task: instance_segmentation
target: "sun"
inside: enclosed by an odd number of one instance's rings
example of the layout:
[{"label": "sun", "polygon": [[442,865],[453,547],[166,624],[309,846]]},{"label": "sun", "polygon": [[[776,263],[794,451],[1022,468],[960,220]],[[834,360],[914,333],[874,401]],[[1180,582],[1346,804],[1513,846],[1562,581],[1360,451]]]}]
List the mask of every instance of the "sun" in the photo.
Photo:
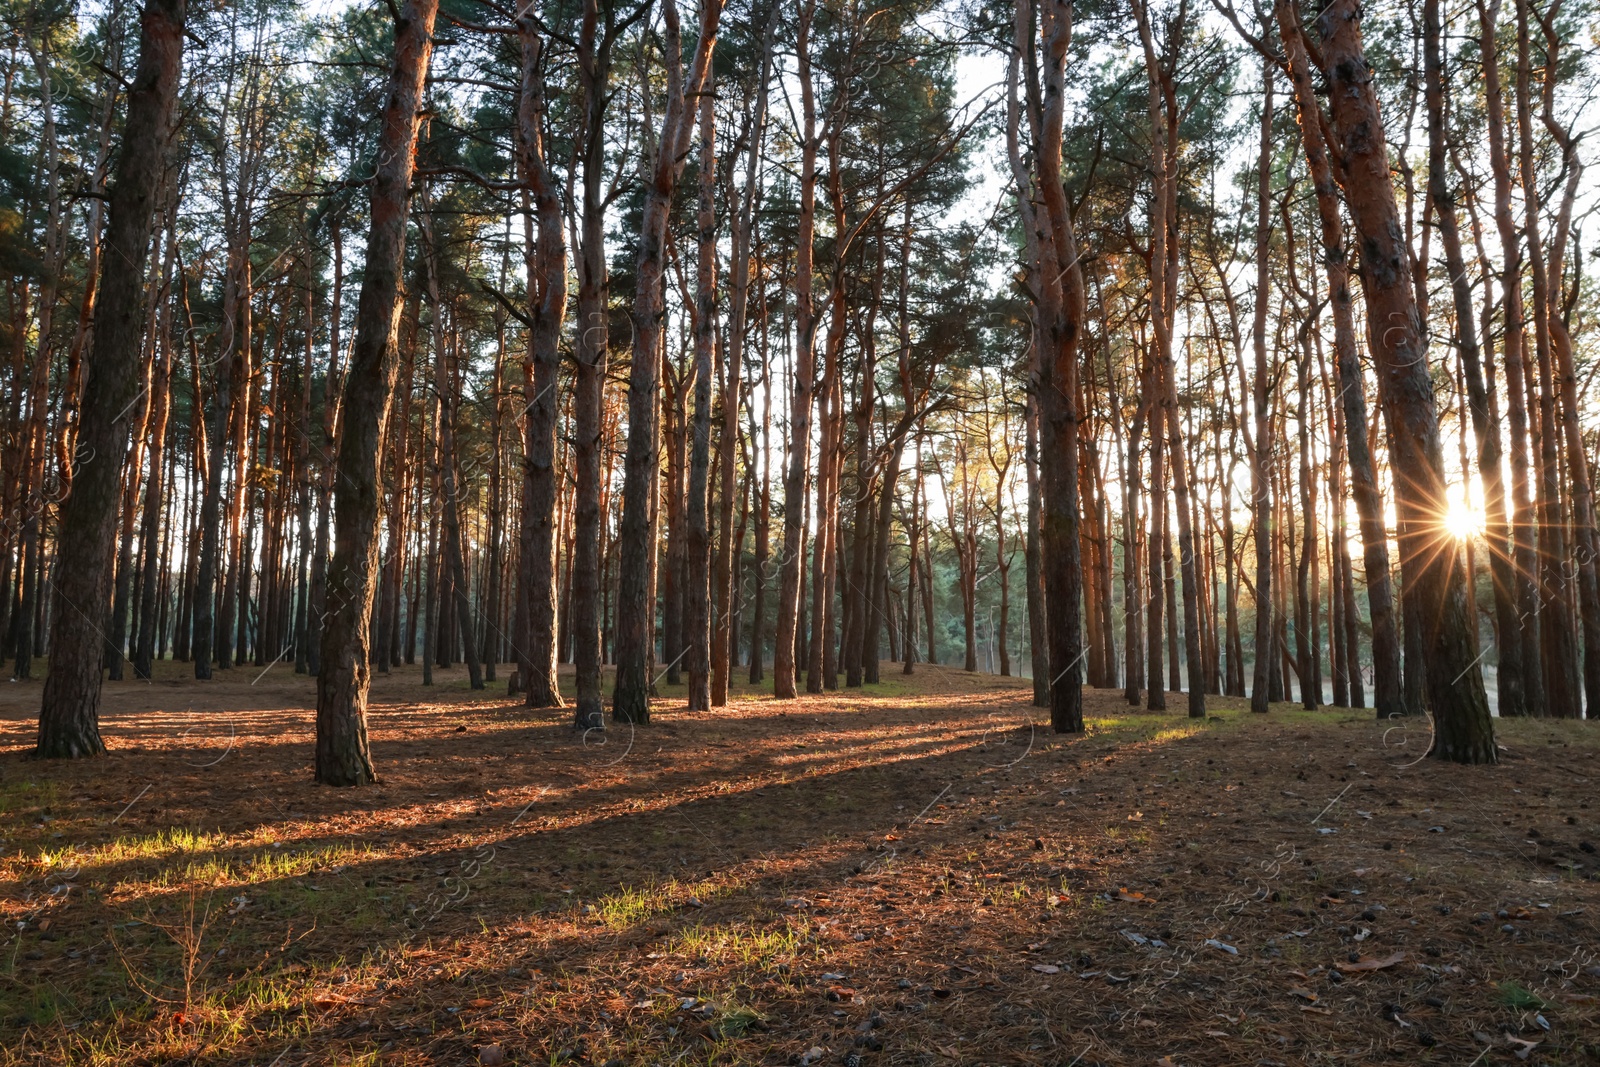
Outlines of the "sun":
[{"label": "sun", "polygon": [[1478,508],[1458,498],[1452,498],[1443,521],[1443,526],[1446,532],[1458,541],[1465,541],[1476,537],[1483,532],[1485,525],[1485,514]]}]

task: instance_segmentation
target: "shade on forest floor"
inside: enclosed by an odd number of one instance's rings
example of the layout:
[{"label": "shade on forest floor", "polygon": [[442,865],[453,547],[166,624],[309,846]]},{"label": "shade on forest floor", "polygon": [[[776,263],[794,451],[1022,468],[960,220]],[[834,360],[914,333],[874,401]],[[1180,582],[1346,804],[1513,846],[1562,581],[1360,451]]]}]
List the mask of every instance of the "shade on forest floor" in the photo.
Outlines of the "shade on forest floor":
[{"label": "shade on forest floor", "polygon": [[372,721],[379,786],[346,792],[311,785],[311,683],[283,669],[201,684],[173,677],[107,687],[107,759],[67,764],[26,762],[38,684],[0,688],[5,957],[0,964],[0,1039],[8,1063],[469,1063],[496,1047],[509,1063],[784,1063],[816,1053],[827,1064],[859,1049],[866,1063],[1175,1064],[1466,1062],[1591,1062],[1600,1053],[1595,735],[1584,722],[1502,721],[1503,763],[1488,769],[1419,762],[1427,725],[1379,726],[1365,714],[1279,709],[1255,718],[1227,699],[1208,720],[1128,709],[1114,692],[1087,694],[1088,735],[1055,738],[1020,682],[932,667],[862,690],[780,703],[740,688],[730,708],[690,715],[668,690],[651,727],[577,736],[565,711],[528,712],[446,670],[425,690],[412,670],[376,680]]}]

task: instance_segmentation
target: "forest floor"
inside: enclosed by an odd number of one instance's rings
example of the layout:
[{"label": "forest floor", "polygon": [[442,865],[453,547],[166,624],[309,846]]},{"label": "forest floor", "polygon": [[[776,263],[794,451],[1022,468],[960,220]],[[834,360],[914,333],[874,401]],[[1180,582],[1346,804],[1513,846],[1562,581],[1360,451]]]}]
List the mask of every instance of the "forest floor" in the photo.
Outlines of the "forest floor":
[{"label": "forest floor", "polygon": [[503,681],[475,695],[455,669],[424,689],[414,667],[374,682],[371,737],[381,785],[340,791],[312,784],[312,684],[282,666],[198,684],[165,663],[156,681],[108,683],[103,711],[107,758],[70,763],[29,762],[40,684],[0,685],[0,1062],[132,1064],[990,1064],[1593,1064],[1600,1061],[1600,727],[1590,722],[1499,721],[1502,763],[1471,769],[1426,761],[1427,723],[1376,724],[1367,713],[1275,707],[1267,717],[1214,697],[1208,718],[1127,708],[1119,692],[1089,691],[1086,735],[1055,737],[1024,682],[926,667],[876,686],[779,703],[741,686],[730,708],[690,715],[668,688],[649,727],[576,735],[563,711],[530,712],[506,700]]}]

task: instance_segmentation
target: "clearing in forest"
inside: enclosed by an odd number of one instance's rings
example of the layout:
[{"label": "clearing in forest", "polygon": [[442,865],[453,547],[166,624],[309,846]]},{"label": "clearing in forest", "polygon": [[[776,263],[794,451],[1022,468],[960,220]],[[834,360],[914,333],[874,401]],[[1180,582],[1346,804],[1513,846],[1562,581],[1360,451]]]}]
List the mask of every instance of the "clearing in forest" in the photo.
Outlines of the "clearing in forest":
[{"label": "clearing in forest", "polygon": [[1501,764],[1473,769],[1422,759],[1427,723],[1377,724],[1366,711],[1275,709],[1263,717],[1226,698],[1206,720],[1128,708],[1117,692],[1088,691],[1086,735],[1052,736],[1025,682],[929,667],[862,690],[782,702],[742,690],[727,709],[688,715],[668,689],[652,726],[577,735],[566,711],[536,712],[470,690],[453,670],[425,690],[410,669],[375,680],[372,726],[381,785],[345,791],[312,785],[312,683],[285,670],[196,685],[166,663],[155,681],[107,689],[103,760],[29,762],[38,683],[1,690],[4,920],[0,1029],[5,1063],[490,1064],[1035,1064],[1594,1063],[1600,1055],[1600,892],[1594,731],[1583,722],[1500,721]]}]

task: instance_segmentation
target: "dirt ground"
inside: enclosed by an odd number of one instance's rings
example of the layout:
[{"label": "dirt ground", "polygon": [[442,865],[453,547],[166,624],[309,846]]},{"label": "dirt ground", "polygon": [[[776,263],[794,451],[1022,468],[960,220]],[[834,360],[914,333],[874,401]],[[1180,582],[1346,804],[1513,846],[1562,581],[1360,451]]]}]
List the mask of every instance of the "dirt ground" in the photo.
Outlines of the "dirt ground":
[{"label": "dirt ground", "polygon": [[578,735],[562,711],[530,712],[505,699],[503,682],[475,695],[457,670],[425,689],[415,669],[376,679],[371,719],[379,786],[339,791],[312,784],[312,684],[281,666],[197,684],[169,663],[155,682],[109,683],[102,716],[109,757],[70,764],[30,762],[39,683],[0,684],[0,909],[0,1062],[132,1064],[930,1064],[1183,1065],[1600,1063],[1600,796],[1595,723],[1501,721],[1502,764],[1473,770],[1426,761],[1427,722],[1375,723],[1368,713],[1277,708],[1267,717],[1214,697],[1208,719],[1127,708],[1118,692],[1090,691],[1086,735],[1055,737],[1022,682],[928,667],[868,689],[778,702],[740,688],[730,708],[686,714],[680,690],[665,689],[652,726]]}]

